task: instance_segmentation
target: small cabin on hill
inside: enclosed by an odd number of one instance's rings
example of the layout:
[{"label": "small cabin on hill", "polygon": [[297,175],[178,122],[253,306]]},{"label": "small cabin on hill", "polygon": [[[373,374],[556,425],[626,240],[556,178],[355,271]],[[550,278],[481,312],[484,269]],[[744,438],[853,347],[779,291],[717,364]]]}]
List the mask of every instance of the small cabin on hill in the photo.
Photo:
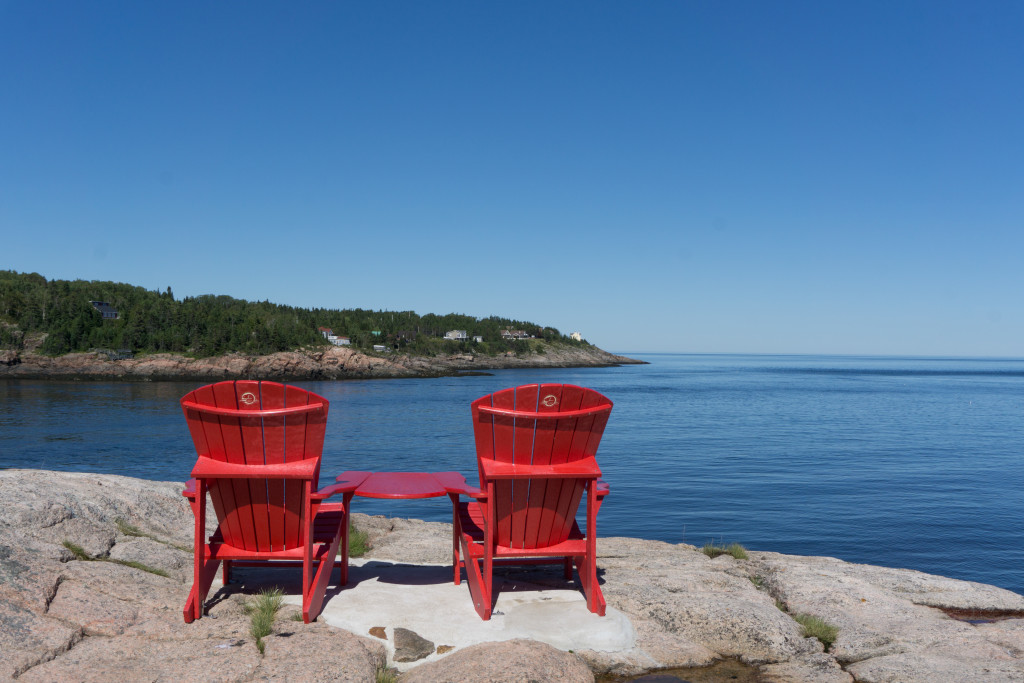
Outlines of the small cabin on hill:
[{"label": "small cabin on hill", "polygon": [[468,337],[466,330],[450,330],[444,335],[444,339],[448,340],[461,341],[465,341]]},{"label": "small cabin on hill", "polygon": [[90,303],[94,309],[100,312],[103,319],[106,320],[114,320],[119,319],[119,312],[111,306],[109,302],[99,301],[90,301]]}]

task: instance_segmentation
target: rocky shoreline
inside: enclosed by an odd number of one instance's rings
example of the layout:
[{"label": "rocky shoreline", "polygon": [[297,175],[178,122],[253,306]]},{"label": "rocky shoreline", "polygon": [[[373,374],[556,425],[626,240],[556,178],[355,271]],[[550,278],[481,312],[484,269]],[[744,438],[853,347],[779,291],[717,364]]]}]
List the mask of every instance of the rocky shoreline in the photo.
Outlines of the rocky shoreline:
[{"label": "rocky shoreline", "polygon": [[[544,643],[522,639],[478,644],[448,652],[431,650],[431,658],[399,675],[397,681],[617,680],[670,669],[679,677],[712,680],[851,682],[1024,681],[1024,596],[991,586],[898,569],[848,563],[835,559],[752,551],[745,561],[726,555],[711,559],[692,546],[626,538],[599,538],[599,568],[608,606],[627,617],[637,632],[634,645],[626,650],[566,652]],[[395,642],[379,639],[384,632],[352,633],[322,622],[306,625],[290,619],[296,608],[285,606],[260,654],[248,632],[244,589],[220,590],[210,602],[209,616],[185,627],[180,616],[191,579],[192,517],[181,495],[182,485],[115,476],[33,470],[0,470],[0,650],[0,679],[26,681],[249,680],[373,681],[396,662],[401,629],[389,628]],[[354,514],[355,526],[369,533],[372,560],[423,564],[451,561],[449,525]],[[813,615],[838,628],[830,648],[803,632],[794,615]],[[977,617],[973,622],[950,617],[950,613]],[[727,668],[715,679],[714,663]]]},{"label": "rocky shoreline", "polygon": [[609,353],[595,347],[577,347],[544,345],[544,352],[520,356],[510,353],[494,356],[477,355],[468,353],[429,357],[397,353],[368,354],[346,347],[317,348],[259,356],[236,354],[198,359],[176,354],[152,354],[130,359],[111,360],[103,353],[75,353],[52,357],[24,351],[0,351],[0,379],[113,380],[213,380],[234,379],[331,380],[385,378],[433,377],[506,368],[535,368],[606,367],[644,362]]}]

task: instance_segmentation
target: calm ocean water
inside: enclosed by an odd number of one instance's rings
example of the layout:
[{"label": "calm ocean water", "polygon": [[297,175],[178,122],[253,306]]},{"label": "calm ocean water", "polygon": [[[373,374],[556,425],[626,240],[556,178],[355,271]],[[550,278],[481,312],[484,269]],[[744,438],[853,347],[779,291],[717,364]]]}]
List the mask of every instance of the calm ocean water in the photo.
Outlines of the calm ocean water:
[{"label": "calm ocean water", "polygon": [[[651,365],[600,369],[504,370],[487,377],[299,383],[332,401],[322,477],[347,469],[463,471],[472,482],[476,476],[468,403],[496,389],[532,382],[562,382],[594,387],[616,403],[597,457],[612,491],[599,516],[599,533],[692,543],[739,542],[752,549],[837,557],[851,561],[910,568],[1024,591],[1024,360],[921,359],[862,357],[637,354]],[[177,400],[198,383],[72,383],[0,381],[0,467],[104,472],[158,480],[184,480],[195,458]],[[355,511],[449,521],[447,499],[400,501],[355,500]]]}]

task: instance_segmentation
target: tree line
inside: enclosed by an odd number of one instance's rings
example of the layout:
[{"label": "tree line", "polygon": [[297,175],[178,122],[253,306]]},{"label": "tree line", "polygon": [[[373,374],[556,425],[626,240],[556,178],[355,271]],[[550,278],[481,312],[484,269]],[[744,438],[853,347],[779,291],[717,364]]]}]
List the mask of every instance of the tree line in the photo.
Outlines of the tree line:
[{"label": "tree line", "polygon": [[[473,350],[480,353],[523,352],[530,349],[529,341],[502,340],[502,330],[519,330],[549,342],[587,345],[562,335],[557,329],[495,316],[483,318],[457,314],[440,315],[358,309],[309,309],[262,302],[251,302],[221,295],[205,295],[176,299],[170,287],[162,292],[108,281],[48,280],[39,274],[0,270],[0,348],[17,350],[46,335],[37,351],[51,355],[102,349],[128,349],[137,353],[172,352],[204,357],[236,352],[259,355],[329,344],[318,328],[329,327],[336,335],[349,337],[353,346],[370,350],[375,344],[420,354]],[[482,344],[443,340],[444,333],[457,329],[485,339]],[[118,314],[118,319],[105,319],[91,301],[107,302]]]}]

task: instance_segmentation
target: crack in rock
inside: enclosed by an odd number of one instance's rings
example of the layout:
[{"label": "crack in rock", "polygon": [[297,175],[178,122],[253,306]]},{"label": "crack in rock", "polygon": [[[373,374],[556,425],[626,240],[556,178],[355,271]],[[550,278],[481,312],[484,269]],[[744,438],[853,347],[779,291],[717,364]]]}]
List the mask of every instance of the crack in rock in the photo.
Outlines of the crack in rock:
[{"label": "crack in rock", "polygon": [[45,616],[48,612],[51,604],[57,594],[59,588],[64,579],[63,574],[58,574],[51,588],[47,589],[46,593],[44,596],[44,606],[43,613]]},{"label": "crack in rock", "polygon": [[15,669],[12,675],[12,679],[16,679],[32,669],[53,660],[69,651],[86,637],[82,628],[78,628],[72,632],[67,641],[41,654],[34,660],[27,662],[23,665]]}]

